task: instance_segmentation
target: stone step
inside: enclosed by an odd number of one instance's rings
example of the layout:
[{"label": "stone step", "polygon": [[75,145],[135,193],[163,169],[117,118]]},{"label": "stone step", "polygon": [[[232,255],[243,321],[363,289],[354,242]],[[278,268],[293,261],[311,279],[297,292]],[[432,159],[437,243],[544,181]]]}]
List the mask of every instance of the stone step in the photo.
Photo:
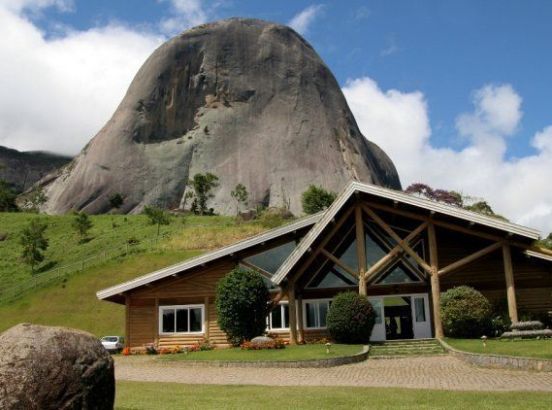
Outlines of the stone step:
[{"label": "stone step", "polygon": [[436,339],[419,339],[417,340],[399,340],[389,341],[371,344],[370,357],[412,356],[417,355],[433,355],[446,353]]},{"label": "stone step", "polygon": [[413,347],[394,347],[390,346],[384,347],[376,346],[372,346],[371,349],[375,351],[389,351],[387,350],[394,351],[417,351],[432,350],[439,349],[437,350],[442,350],[444,349],[440,346],[435,346]]}]

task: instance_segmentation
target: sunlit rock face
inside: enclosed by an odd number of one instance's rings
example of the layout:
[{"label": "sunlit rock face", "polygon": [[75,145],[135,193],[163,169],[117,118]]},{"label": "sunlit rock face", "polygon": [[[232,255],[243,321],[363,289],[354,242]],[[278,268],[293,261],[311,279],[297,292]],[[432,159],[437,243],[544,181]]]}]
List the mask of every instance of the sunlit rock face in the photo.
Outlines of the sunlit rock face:
[{"label": "sunlit rock face", "polygon": [[114,115],[71,164],[64,168],[47,187],[48,202],[44,210],[51,213],[62,213],[76,208],[93,214],[109,211],[109,196],[120,192],[125,198],[123,212],[140,212],[144,206],[152,204],[173,208],[182,205],[188,179],[196,173],[210,172],[218,176],[221,181],[208,205],[224,215],[236,211],[229,192],[240,182],[250,191],[249,205],[288,206],[294,214],[301,214],[300,195],[311,183],[339,192],[352,179],[400,189],[400,182],[394,165],[385,153],[361,134],[335,78],[311,46],[291,28],[265,21],[246,19],[229,19],[193,28],[171,39],[156,50],[141,67]]}]

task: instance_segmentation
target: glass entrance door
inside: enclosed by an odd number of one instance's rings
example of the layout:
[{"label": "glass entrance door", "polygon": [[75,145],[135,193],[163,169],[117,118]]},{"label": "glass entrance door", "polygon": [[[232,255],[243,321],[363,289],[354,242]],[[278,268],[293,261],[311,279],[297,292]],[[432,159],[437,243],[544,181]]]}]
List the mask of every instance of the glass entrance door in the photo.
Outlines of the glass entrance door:
[{"label": "glass entrance door", "polygon": [[372,341],[380,341],[401,339],[424,338],[431,338],[431,327],[429,315],[429,303],[427,294],[407,294],[405,295],[371,296],[368,298],[372,305],[376,314],[375,324],[370,339]]},{"label": "glass entrance door", "polygon": [[412,325],[412,309],[411,305],[412,301],[410,296],[389,296],[384,298],[384,310],[386,333],[386,340],[409,339],[414,338],[413,326]]}]

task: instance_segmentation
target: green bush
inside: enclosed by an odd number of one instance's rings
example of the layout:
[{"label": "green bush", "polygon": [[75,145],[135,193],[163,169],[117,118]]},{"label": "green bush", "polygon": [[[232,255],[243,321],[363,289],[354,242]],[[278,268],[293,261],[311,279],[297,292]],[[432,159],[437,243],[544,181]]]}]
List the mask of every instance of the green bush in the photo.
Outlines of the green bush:
[{"label": "green bush", "polygon": [[333,203],[336,198],[336,193],[328,191],[321,187],[320,186],[310,185],[308,189],[303,193],[301,198],[303,210],[306,214],[313,214],[321,211],[329,207]]},{"label": "green bush", "polygon": [[335,341],[342,343],[365,343],[369,341],[375,321],[375,312],[371,304],[366,297],[353,292],[342,292],[333,298],[327,317],[327,327],[330,334]]},{"label": "green bush", "polygon": [[444,332],[446,336],[461,338],[477,338],[483,335],[492,335],[492,307],[489,301],[479,291],[467,286],[460,286],[450,289],[441,296],[441,314]]},{"label": "green bush", "polygon": [[237,346],[244,342],[262,334],[266,327],[266,319],[270,310],[270,294],[260,274],[254,271],[236,268],[219,281],[217,288],[216,305],[219,326],[227,335],[228,339],[232,345]]}]

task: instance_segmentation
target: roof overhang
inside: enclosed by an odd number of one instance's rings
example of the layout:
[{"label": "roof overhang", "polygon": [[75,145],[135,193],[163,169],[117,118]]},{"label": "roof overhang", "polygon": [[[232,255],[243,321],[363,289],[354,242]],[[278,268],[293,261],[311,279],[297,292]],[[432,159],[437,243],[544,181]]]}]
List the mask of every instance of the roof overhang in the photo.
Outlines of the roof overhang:
[{"label": "roof overhang", "polygon": [[101,290],[96,293],[99,300],[110,300],[119,303],[124,303],[124,293],[137,288],[171,276],[212,262],[222,258],[278,238],[282,236],[307,227],[312,226],[321,218],[323,213],[322,212],[301,219],[287,225],[266,232],[225,247],[199,256],[154,272],[139,277],[115,286]]},{"label": "roof overhang", "polygon": [[502,232],[506,237],[515,236],[526,241],[533,241],[540,238],[540,232],[534,229],[462,209],[454,206],[444,204],[386,188],[354,181],[349,184],[346,188],[336,199],[332,205],[303,239],[297,248],[292,252],[273,277],[273,282],[280,285],[293,268],[311,248],[316,240],[354,194],[363,194],[377,198],[389,200],[393,204],[404,204],[430,214],[436,218],[440,215],[452,218],[458,221],[464,221],[470,224],[488,228],[494,231]]}]

